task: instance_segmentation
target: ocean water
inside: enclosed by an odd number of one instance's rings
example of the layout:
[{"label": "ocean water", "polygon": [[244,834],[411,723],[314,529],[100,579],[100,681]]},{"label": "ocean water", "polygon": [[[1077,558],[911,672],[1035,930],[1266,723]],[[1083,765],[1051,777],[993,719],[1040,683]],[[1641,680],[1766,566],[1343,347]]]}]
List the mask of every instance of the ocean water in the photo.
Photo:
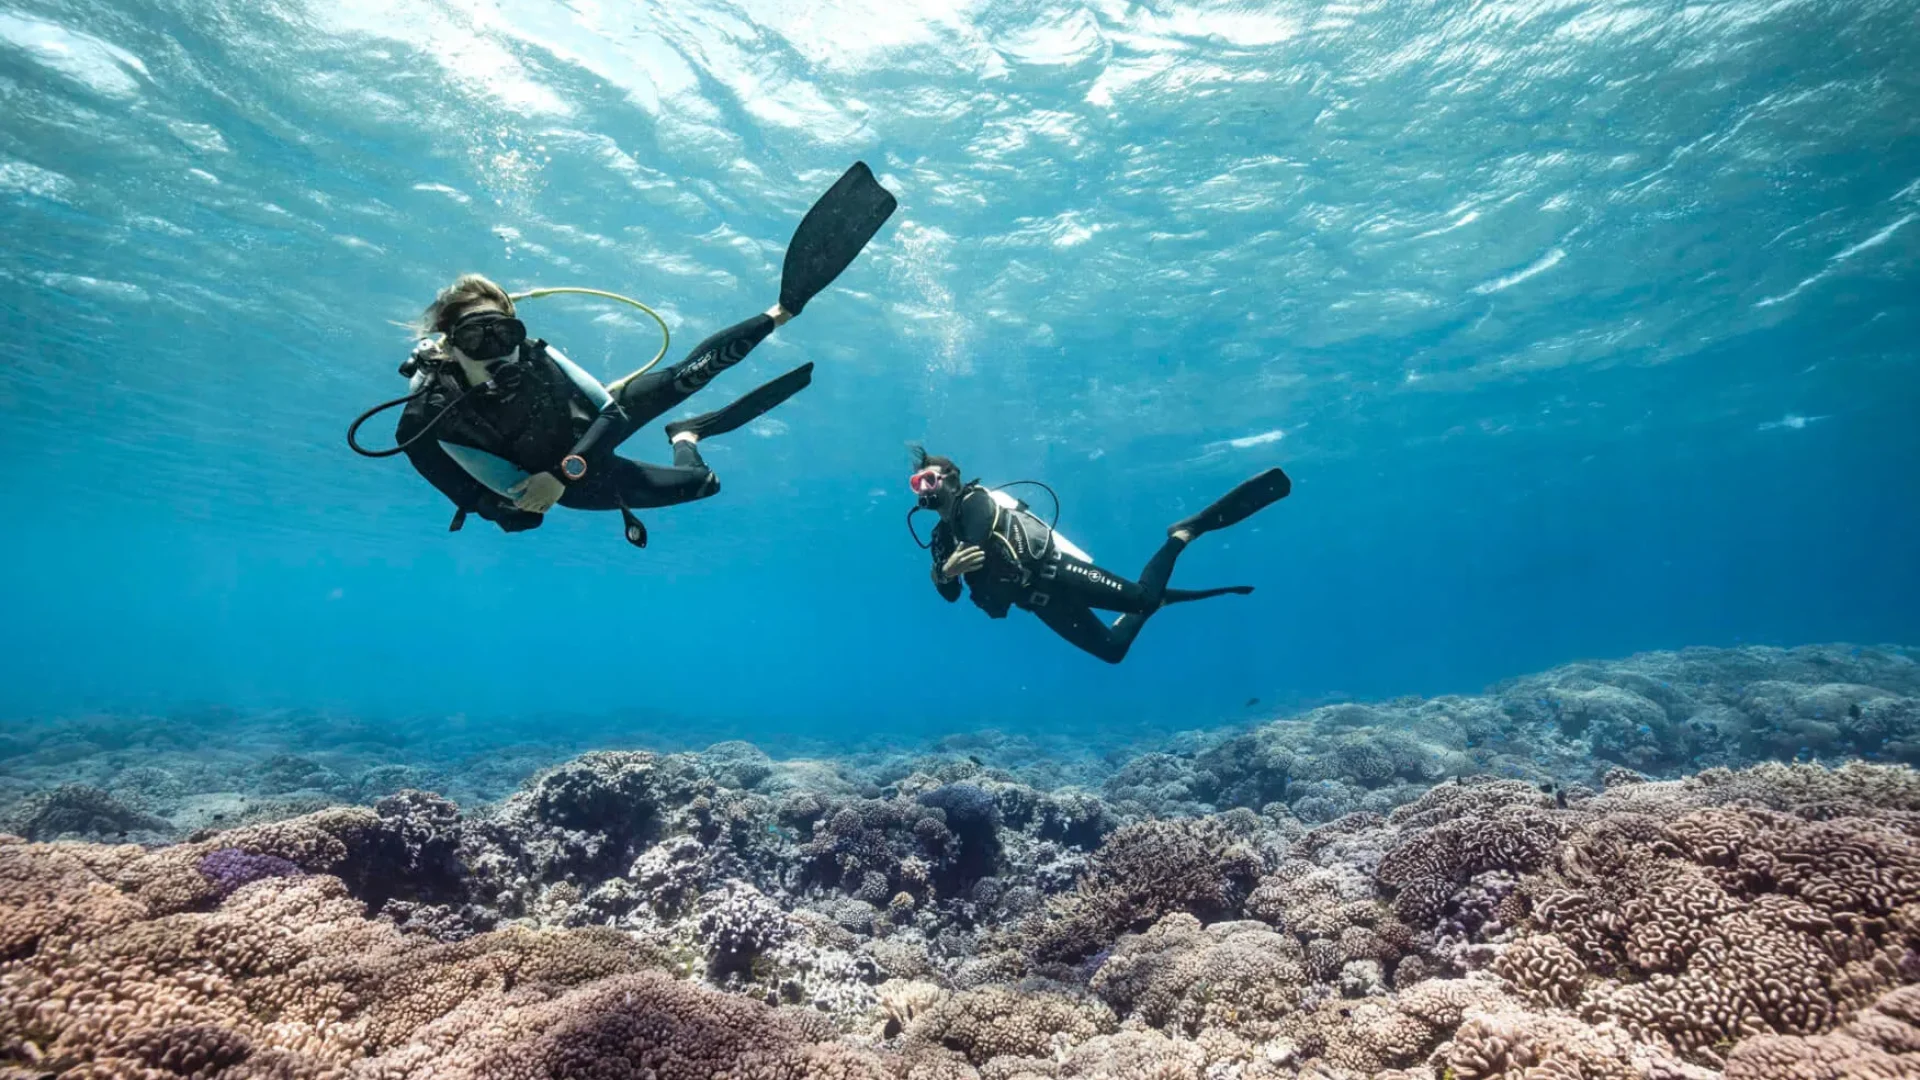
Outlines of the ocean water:
[{"label": "ocean water", "polygon": [[[1885,1080],[1920,1076],[1920,27],[1913,0],[1489,0],[1449,2],[822,0],[0,0],[0,1076],[237,1080],[1142,1080]],[[616,515],[557,511],[535,532],[447,531],[450,505],[403,461],[358,458],[344,436],[360,411],[403,393],[410,320],[455,274],[630,293],[664,313],[675,355],[775,301],[784,245],[812,201],[857,160],[899,197],[898,211],[841,280],[679,412],[706,410],[806,360],[813,385],[753,426],[706,442],[719,497],[645,513],[651,546],[629,548]],[[1081,654],[1022,611],[1000,622],[938,598],[905,521],[914,441],[993,483],[1036,477],[1058,491],[1061,529],[1109,569],[1132,575],[1175,522],[1261,469],[1286,468],[1291,497],[1184,553],[1172,584],[1257,589],[1159,613],[1119,667]],[[568,297],[524,304],[530,329],[608,381],[654,355],[656,332],[630,308]],[[668,461],[658,425],[623,452]]]},{"label": "ocean water", "polygon": [[[0,714],[10,719],[210,707],[539,730],[565,716],[700,736],[845,738],[969,731],[1181,731],[1328,701],[1463,691],[1574,660],[1685,646],[1920,641],[1920,291],[1920,26],[1907,2],[1465,3],[484,2],[6,2],[0,6],[0,457],[8,498]],[[814,386],[754,427],[706,445],[725,488],[715,500],[646,513],[653,545],[630,550],[613,516],[556,511],[536,533],[446,532],[449,506],[403,463],[355,458],[342,435],[359,410],[401,393],[408,320],[457,272],[484,271],[512,288],[574,284],[631,293],[666,313],[677,350],[771,303],[785,240],[809,203],[853,160],[868,161],[901,208],[841,281],[687,408],[709,407],[805,359],[818,363]],[[1186,553],[1175,585],[1254,584],[1258,593],[1164,612],[1117,669],[1076,652],[1025,614],[999,622],[937,600],[905,527],[907,444],[918,439],[993,482],[1037,476],[1061,493],[1063,531],[1107,566],[1132,574],[1172,522],[1259,469],[1281,464],[1297,483],[1288,501]],[[653,354],[655,332],[619,306],[556,298],[525,306],[529,326],[606,380]],[[657,426],[626,444],[629,455],[667,460]]]}]

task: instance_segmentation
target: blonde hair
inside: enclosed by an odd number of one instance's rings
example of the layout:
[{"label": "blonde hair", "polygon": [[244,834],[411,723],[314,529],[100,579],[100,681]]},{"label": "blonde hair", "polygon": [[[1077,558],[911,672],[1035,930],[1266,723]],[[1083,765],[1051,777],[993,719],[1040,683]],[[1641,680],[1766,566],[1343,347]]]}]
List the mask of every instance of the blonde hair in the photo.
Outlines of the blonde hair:
[{"label": "blonde hair", "polygon": [[513,301],[504,289],[484,275],[470,273],[461,275],[450,285],[442,289],[414,323],[412,329],[421,335],[444,334],[465,310],[482,302],[489,302],[500,307],[510,316],[515,312]]}]

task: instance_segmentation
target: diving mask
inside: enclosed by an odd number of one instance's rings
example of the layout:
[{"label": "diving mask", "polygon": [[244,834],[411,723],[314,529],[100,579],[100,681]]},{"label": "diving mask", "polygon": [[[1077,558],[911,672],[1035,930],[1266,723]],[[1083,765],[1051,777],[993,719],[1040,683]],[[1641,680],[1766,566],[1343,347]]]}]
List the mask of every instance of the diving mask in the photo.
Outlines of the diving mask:
[{"label": "diving mask", "polygon": [[909,478],[910,489],[917,495],[924,497],[937,493],[944,484],[944,474],[939,468],[929,467],[913,473]]},{"label": "diving mask", "polygon": [[447,340],[465,356],[478,361],[490,361],[510,357],[523,345],[527,337],[525,325],[517,318],[495,311],[482,311],[463,316],[447,332]]}]

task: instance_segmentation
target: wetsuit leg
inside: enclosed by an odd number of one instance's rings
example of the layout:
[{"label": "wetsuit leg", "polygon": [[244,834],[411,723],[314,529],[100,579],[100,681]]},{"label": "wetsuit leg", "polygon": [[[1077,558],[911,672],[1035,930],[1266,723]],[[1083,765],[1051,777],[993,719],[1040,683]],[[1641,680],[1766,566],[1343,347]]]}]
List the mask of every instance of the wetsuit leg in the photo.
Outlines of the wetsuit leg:
[{"label": "wetsuit leg", "polygon": [[1142,615],[1123,615],[1111,626],[1107,625],[1090,608],[1066,602],[1057,602],[1033,609],[1036,616],[1059,636],[1084,651],[1110,664],[1118,664],[1124,659],[1146,618]]},{"label": "wetsuit leg", "polygon": [[739,362],[774,330],[775,324],[770,316],[761,314],[714,334],[699,344],[677,365],[617,382],[610,388],[628,418],[622,437],[626,437],[682,403],[723,371]]},{"label": "wetsuit leg", "polygon": [[[1112,665],[1124,659],[1149,617],[1164,604],[1187,602],[1221,595],[1250,593],[1251,587],[1241,586],[1202,590],[1171,590],[1166,585],[1185,542],[1170,538],[1145,567],[1138,582],[1128,581],[1089,563],[1062,555],[1051,583],[1037,583],[1039,590],[1048,593],[1048,603],[1031,608],[1037,616],[1065,640]],[[1093,613],[1093,607],[1123,612],[1110,626]]]},{"label": "wetsuit leg", "polygon": [[612,456],[595,476],[570,487],[560,501],[560,505],[579,510],[612,510],[624,505],[632,510],[675,505],[698,500],[717,494],[720,488],[718,478],[702,461],[695,447],[681,442],[674,447],[675,466],[661,466]]},{"label": "wetsuit leg", "polygon": [[1090,563],[1062,554],[1055,563],[1056,573],[1052,586],[1042,585],[1042,591],[1057,592],[1070,598],[1070,602],[1092,608],[1135,614],[1150,614],[1164,604],[1167,585],[1179,555],[1186,545],[1178,539],[1169,538],[1144,568],[1136,583]]}]

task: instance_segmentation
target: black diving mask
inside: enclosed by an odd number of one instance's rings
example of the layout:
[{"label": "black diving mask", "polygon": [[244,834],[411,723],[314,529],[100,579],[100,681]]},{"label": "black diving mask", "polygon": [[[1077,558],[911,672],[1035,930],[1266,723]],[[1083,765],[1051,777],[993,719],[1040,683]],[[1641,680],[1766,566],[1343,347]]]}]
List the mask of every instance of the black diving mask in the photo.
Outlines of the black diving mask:
[{"label": "black diving mask", "polygon": [[464,355],[477,361],[491,361],[509,357],[516,353],[527,339],[525,324],[516,318],[495,311],[483,311],[467,315],[456,321],[447,332],[447,340]]}]

